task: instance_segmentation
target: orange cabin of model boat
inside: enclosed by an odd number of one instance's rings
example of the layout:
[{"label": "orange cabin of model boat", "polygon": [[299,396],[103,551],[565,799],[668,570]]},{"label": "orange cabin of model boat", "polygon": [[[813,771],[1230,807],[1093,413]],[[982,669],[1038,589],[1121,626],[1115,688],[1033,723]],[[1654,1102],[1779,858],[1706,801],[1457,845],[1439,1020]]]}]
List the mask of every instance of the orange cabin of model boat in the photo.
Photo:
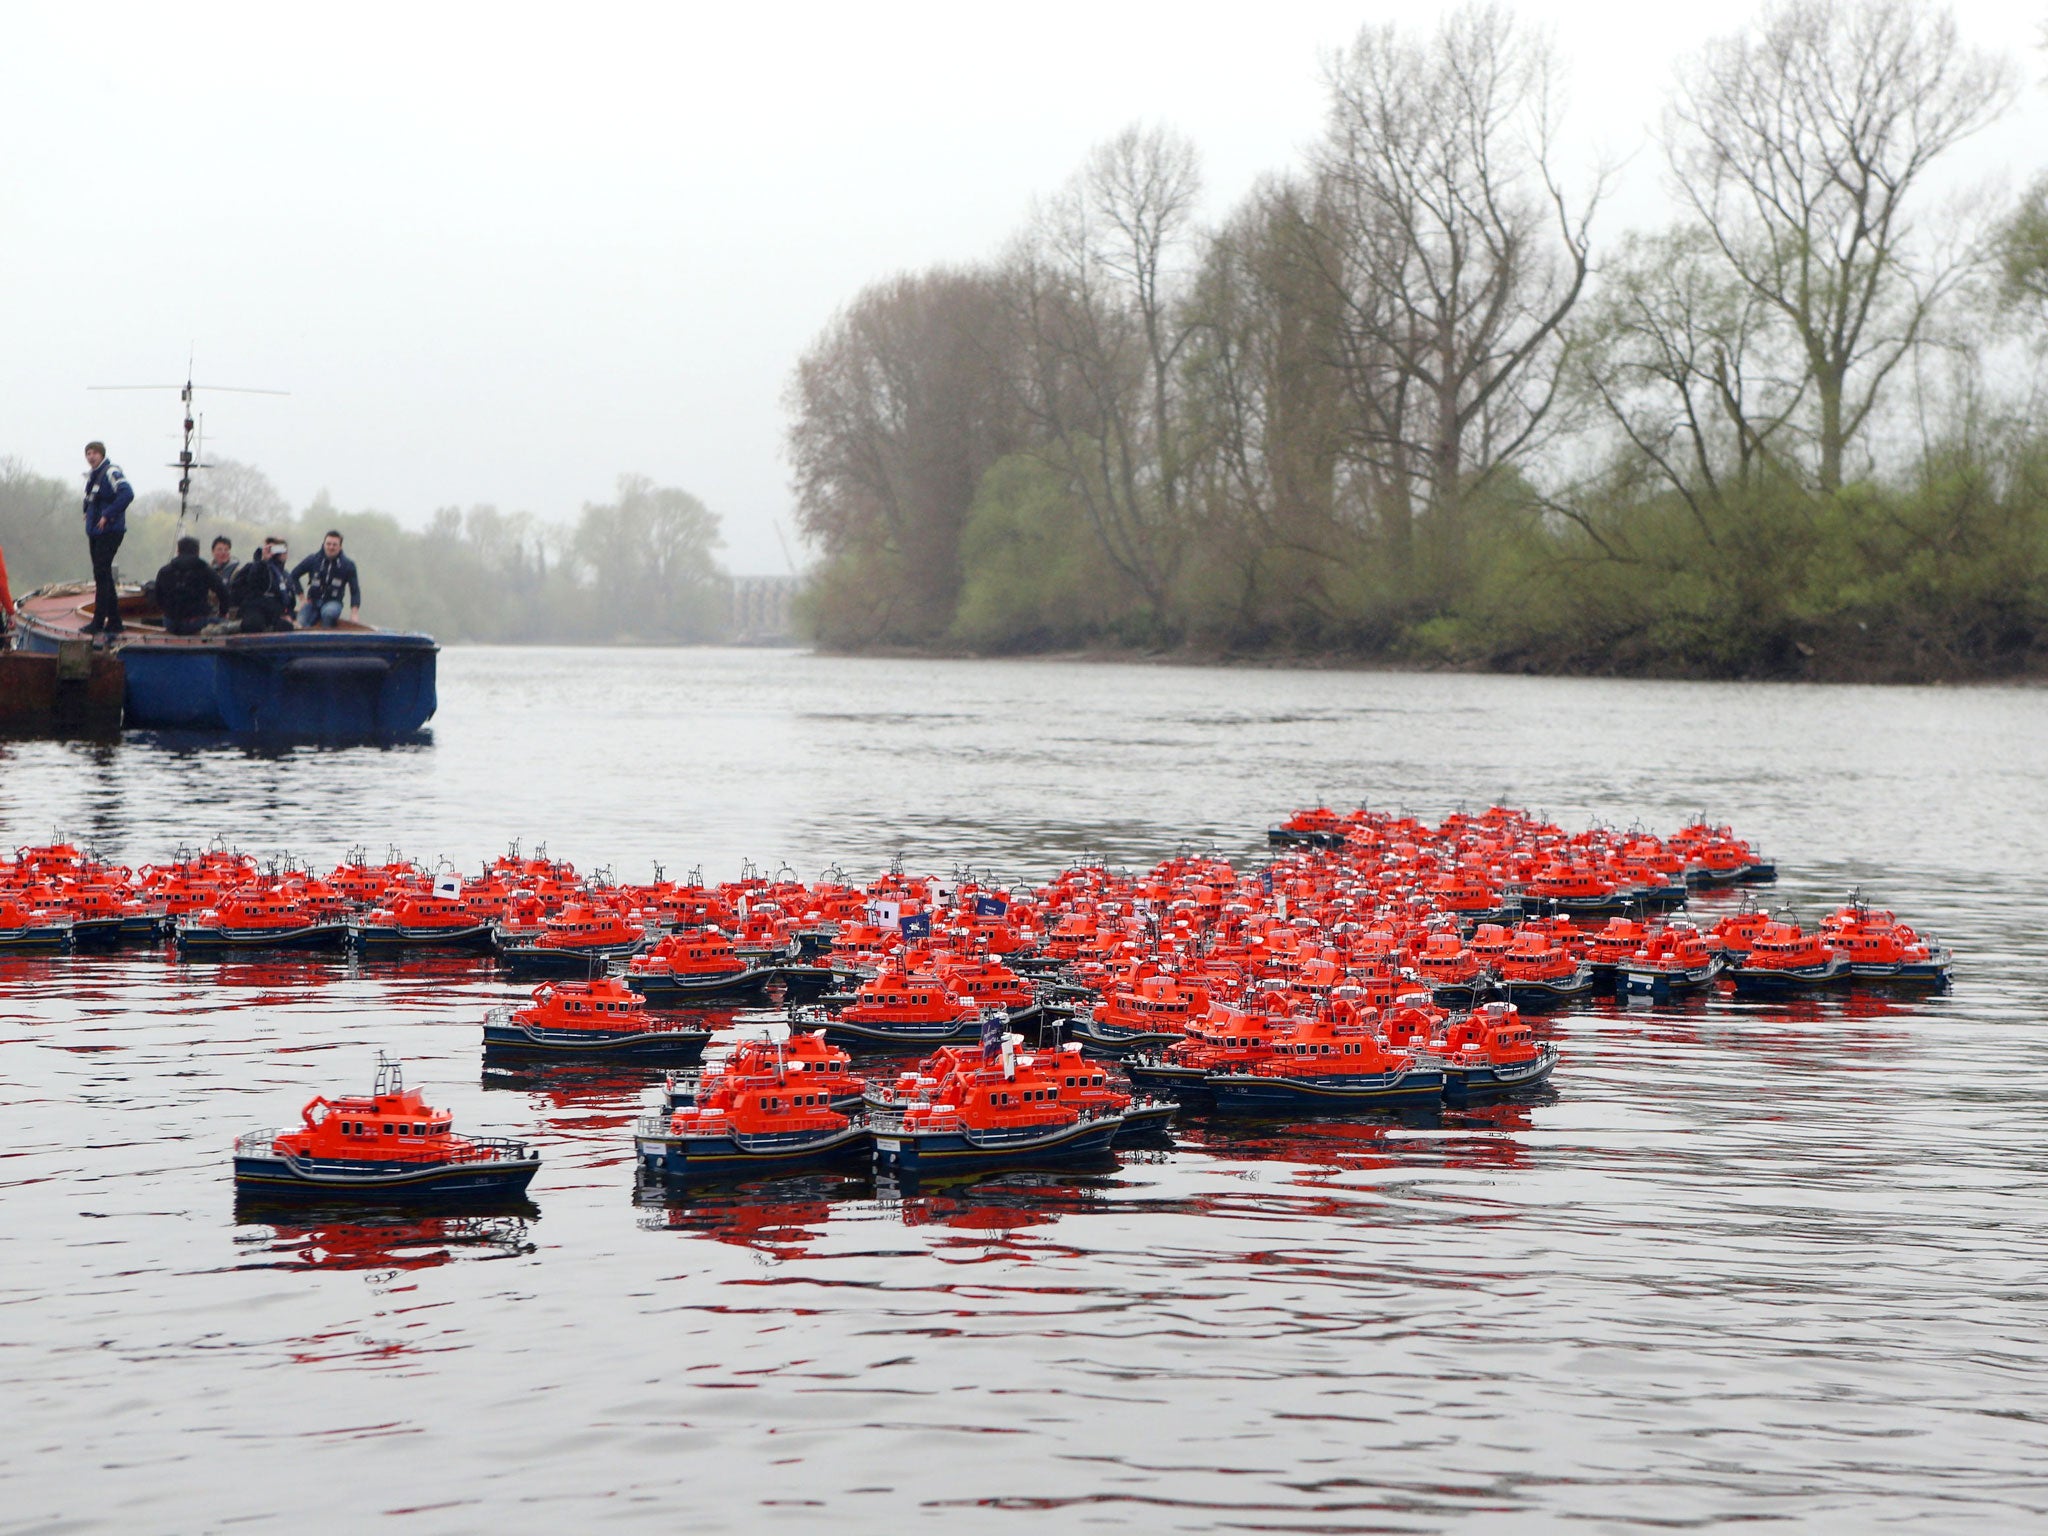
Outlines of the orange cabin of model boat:
[{"label": "orange cabin of model boat", "polygon": [[749,968],[747,962],[734,951],[732,940],[714,928],[670,935],[658,942],[652,950],[633,959],[628,965],[632,974],[656,973],[687,977],[715,978],[741,974]]},{"label": "orange cabin of model boat", "polygon": [[824,1078],[813,1079],[811,1074],[778,1071],[740,1072],[722,1070],[708,1073],[700,1080],[694,1104],[675,1109],[670,1120],[671,1134],[683,1136],[826,1134],[846,1129],[849,1117],[829,1107],[833,1095]]},{"label": "orange cabin of model boat", "polygon": [[512,1014],[515,1019],[536,1028],[606,1032],[653,1032],[663,1027],[645,1010],[639,995],[615,977],[600,977],[585,983],[569,982],[543,984],[532,991],[533,1004]]},{"label": "orange cabin of model boat", "polygon": [[1420,952],[1415,959],[1415,968],[1423,978],[1438,985],[1462,985],[1474,980],[1483,968],[1480,959],[1468,950],[1455,932],[1440,931],[1429,934]]},{"label": "orange cabin of model boat", "polygon": [[1405,1070],[1414,1066],[1413,1055],[1387,1050],[1378,1039],[1370,1021],[1362,1017],[1348,1019],[1320,1017],[1297,1019],[1274,1039],[1271,1058],[1252,1067],[1254,1073],[1268,1076],[1297,1077],[1383,1073]]},{"label": "orange cabin of model boat", "polygon": [[279,1134],[274,1144],[278,1151],[294,1156],[349,1161],[448,1163],[489,1156],[467,1139],[452,1133],[450,1112],[427,1104],[420,1089],[399,1090],[333,1099],[315,1097],[301,1111],[305,1126]]},{"label": "orange cabin of model boat", "polygon": [[1791,970],[1828,965],[1833,960],[1835,952],[1821,936],[1805,934],[1797,922],[1766,922],[1755,934],[1744,964],[1747,968],[1757,970]]},{"label": "orange cabin of model boat", "polygon": [[1022,1055],[1008,1057],[1008,1071],[1003,1064],[969,1060],[963,1051],[956,1067],[936,1083],[929,1097],[906,1104],[901,1113],[905,1131],[931,1130],[1059,1129],[1076,1123],[1084,1110],[1079,1103],[1066,1101],[1059,1074],[1047,1068],[1042,1057]]},{"label": "orange cabin of model boat", "polygon": [[577,902],[566,905],[559,914],[546,918],[536,943],[541,947],[573,949],[622,946],[637,943],[644,935],[643,927],[628,921],[615,912],[596,908],[586,903]]},{"label": "orange cabin of model boat", "polygon": [[1478,1062],[1495,1066],[1514,1066],[1536,1061],[1541,1051],[1530,1027],[1510,1004],[1491,1003],[1448,1024],[1439,1048],[1455,1062]]},{"label": "orange cabin of model boat", "polygon": [[854,1023],[932,1023],[954,1021],[977,1014],[976,1005],[953,996],[940,978],[927,974],[907,973],[891,963],[857,989],[855,1001],[841,1010],[841,1018]]}]

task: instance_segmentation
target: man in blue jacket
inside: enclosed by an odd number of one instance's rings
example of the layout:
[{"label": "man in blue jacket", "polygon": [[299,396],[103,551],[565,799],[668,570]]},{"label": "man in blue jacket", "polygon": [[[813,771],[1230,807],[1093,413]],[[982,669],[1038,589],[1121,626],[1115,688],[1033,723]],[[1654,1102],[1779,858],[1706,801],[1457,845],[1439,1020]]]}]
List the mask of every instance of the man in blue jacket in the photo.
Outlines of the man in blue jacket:
[{"label": "man in blue jacket", "polygon": [[342,552],[343,538],[339,531],[331,530],[324,535],[321,549],[300,562],[290,573],[294,590],[305,582],[305,600],[297,616],[298,628],[336,627],[345,596],[351,622],[359,620],[361,600],[357,569],[353,561]]},{"label": "man in blue jacket", "polygon": [[83,509],[95,587],[94,613],[86,633],[111,637],[123,631],[112,564],[126,532],[125,515],[135,493],[119,467],[108,461],[104,444],[95,440],[87,445],[84,453],[88,464]]}]

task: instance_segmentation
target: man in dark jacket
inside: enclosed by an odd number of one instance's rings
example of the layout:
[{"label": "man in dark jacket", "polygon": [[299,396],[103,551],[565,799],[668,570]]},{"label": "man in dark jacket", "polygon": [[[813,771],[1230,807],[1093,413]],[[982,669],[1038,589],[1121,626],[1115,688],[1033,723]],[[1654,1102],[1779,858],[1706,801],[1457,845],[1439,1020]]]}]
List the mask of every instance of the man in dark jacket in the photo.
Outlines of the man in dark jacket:
[{"label": "man in dark jacket", "polygon": [[299,610],[297,621],[299,628],[336,627],[345,594],[352,622],[359,620],[360,592],[357,570],[352,560],[342,553],[343,537],[338,531],[330,530],[323,538],[321,550],[301,561],[290,573],[295,592],[302,579],[305,583],[305,603]]},{"label": "man in dark jacket", "polygon": [[228,591],[212,567],[200,558],[198,539],[187,535],[178,539],[175,559],[161,567],[155,577],[155,593],[167,634],[188,635],[199,633],[207,623],[211,605],[224,615],[228,607]]},{"label": "man in dark jacket", "polygon": [[87,445],[84,453],[88,464],[83,509],[95,587],[94,612],[86,633],[113,636],[123,631],[114,577],[113,561],[126,532],[125,514],[135,495],[120,468],[107,460],[104,444],[95,440]]},{"label": "man in dark jacket", "polygon": [[296,588],[284,565],[288,549],[285,540],[274,538],[266,539],[257,557],[245,563],[236,574],[229,593],[239,612],[242,633],[292,629],[290,613],[294,603]]}]

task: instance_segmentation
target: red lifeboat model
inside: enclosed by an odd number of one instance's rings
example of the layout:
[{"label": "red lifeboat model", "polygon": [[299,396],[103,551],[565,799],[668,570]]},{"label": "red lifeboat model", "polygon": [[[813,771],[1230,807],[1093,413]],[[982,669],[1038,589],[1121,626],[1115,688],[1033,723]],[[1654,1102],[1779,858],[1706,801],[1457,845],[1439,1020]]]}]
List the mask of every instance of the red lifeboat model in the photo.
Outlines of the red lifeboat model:
[{"label": "red lifeboat model", "polygon": [[546,970],[560,972],[585,972],[635,952],[645,942],[645,927],[612,910],[574,900],[543,920],[539,934],[530,940],[509,940],[501,926],[497,936],[500,963],[515,970]]},{"label": "red lifeboat model", "polygon": [[757,963],[739,955],[729,937],[716,928],[703,928],[667,935],[646,952],[632,956],[624,973],[627,984],[653,1002],[664,1005],[738,1001],[761,996],[782,974],[782,965]]},{"label": "red lifeboat model", "polygon": [[285,1130],[255,1132],[237,1139],[234,1152],[234,1178],[238,1195],[305,1198],[374,1197],[506,1198],[524,1193],[540,1163],[523,1142],[502,1139],[454,1135],[448,1111],[428,1105],[419,1089],[405,1090],[399,1064],[381,1056],[373,1092],[368,1096],[310,1100],[302,1112],[303,1125]]},{"label": "red lifeboat model", "polygon": [[646,1011],[637,993],[616,977],[601,977],[588,982],[547,982],[533,990],[531,1005],[523,1009],[497,1008],[487,1014],[482,1033],[486,1055],[560,1061],[622,1060],[651,1064],[681,1064],[698,1060],[712,1032],[657,1019]]},{"label": "red lifeboat model", "polygon": [[181,954],[208,953],[242,949],[315,949],[340,947],[346,942],[347,930],[343,922],[317,920],[298,902],[279,891],[248,887],[224,896],[214,907],[178,919],[175,929],[176,945]]}]

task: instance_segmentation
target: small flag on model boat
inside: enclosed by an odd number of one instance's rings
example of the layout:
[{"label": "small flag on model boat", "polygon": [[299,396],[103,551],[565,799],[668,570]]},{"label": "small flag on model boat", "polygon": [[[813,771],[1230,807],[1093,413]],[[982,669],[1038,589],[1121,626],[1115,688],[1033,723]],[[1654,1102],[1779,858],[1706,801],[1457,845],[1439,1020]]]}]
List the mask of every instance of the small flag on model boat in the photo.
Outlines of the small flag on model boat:
[{"label": "small flag on model boat", "polygon": [[901,917],[899,921],[899,926],[902,937],[907,940],[929,938],[931,931],[931,918],[929,913],[921,912]]},{"label": "small flag on model boat", "polygon": [[434,887],[434,895],[438,898],[453,900],[461,897],[461,881],[458,875],[449,874],[437,878]]},{"label": "small flag on model boat", "polygon": [[996,1007],[983,1011],[980,1022],[980,1029],[982,1053],[985,1061],[992,1061],[1000,1054],[1002,1038],[1008,1021],[1005,1011]]},{"label": "small flag on model boat", "polygon": [[983,895],[975,897],[975,912],[978,917],[997,918],[1005,916],[1007,911],[1007,900],[1000,896]]}]

